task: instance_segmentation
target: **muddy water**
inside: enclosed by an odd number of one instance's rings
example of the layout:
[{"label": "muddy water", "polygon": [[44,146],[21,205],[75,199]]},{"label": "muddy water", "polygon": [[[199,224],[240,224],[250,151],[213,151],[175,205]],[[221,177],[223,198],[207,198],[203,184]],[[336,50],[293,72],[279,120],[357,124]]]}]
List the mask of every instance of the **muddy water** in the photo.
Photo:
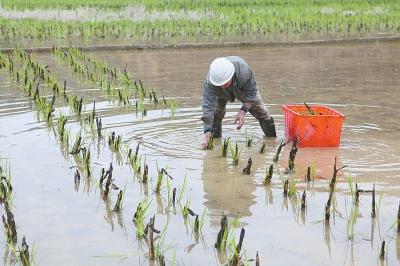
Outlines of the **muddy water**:
[{"label": "muddy water", "polygon": [[[136,239],[136,229],[132,222],[133,214],[139,201],[147,194],[152,203],[146,221],[155,213],[157,230],[168,224],[163,246],[168,263],[183,265],[214,265],[226,262],[226,255],[215,252],[213,247],[220,226],[219,222],[223,213],[231,219],[239,217],[238,228],[233,231],[238,240],[240,226],[247,230],[243,245],[248,259],[254,259],[258,250],[261,263],[313,265],[350,264],[354,265],[399,264],[400,242],[393,227],[397,213],[400,183],[400,149],[398,116],[400,60],[398,54],[400,43],[370,43],[366,44],[223,49],[99,52],[90,54],[114,66],[125,67],[146,84],[157,89],[161,87],[166,95],[179,97],[180,107],[175,117],[171,117],[169,110],[154,106],[145,117],[117,109],[102,98],[101,93],[88,84],[77,79],[66,67],[56,63],[51,55],[38,55],[38,60],[47,64],[60,79],[67,79],[71,92],[85,96],[90,103],[94,98],[108,135],[112,130],[122,135],[126,145],[133,148],[140,142],[140,154],[149,165],[151,181],[147,189],[134,179],[128,166],[122,163],[109,150],[105,142],[98,144],[87,137],[85,143],[92,149],[93,181],[83,178],[77,192],[73,180],[76,164],[72,156],[63,156],[53,133],[35,117],[35,112],[21,92],[17,90],[4,72],[0,72],[0,155],[11,164],[15,195],[13,211],[18,228],[19,243],[24,235],[36,251],[35,260],[38,265],[148,265],[146,244]],[[220,140],[213,151],[203,151],[199,149],[201,141],[201,85],[209,64],[215,56],[241,55],[253,68],[262,97],[276,121],[278,139],[265,139],[255,119],[247,115],[245,127],[240,131],[234,130],[233,119],[240,105],[236,103],[229,104],[223,128],[224,136],[238,141],[241,151],[239,166],[233,166],[231,158],[220,158]],[[290,146],[284,148],[279,164],[275,164],[275,173],[270,187],[262,186],[263,177],[284,134],[282,104],[304,102],[327,105],[346,115],[339,148],[301,148],[296,157],[296,172],[289,177],[298,179],[297,186],[298,192],[307,191],[307,211],[302,213],[299,209],[300,199],[282,197],[282,183]],[[206,215],[202,236],[197,240],[191,228],[195,218],[191,217],[186,228],[179,206],[167,207],[167,186],[163,188],[161,198],[153,193],[157,166],[166,168],[174,179],[170,181],[172,187],[178,187],[187,175],[188,183],[181,202],[191,199],[191,209],[200,215],[205,209]],[[110,162],[114,163],[116,185],[126,190],[123,212],[119,215],[111,212],[117,193],[112,194],[112,202],[103,202],[96,184],[102,167],[108,167]],[[380,204],[378,219],[370,219],[371,194],[362,194],[353,235],[348,230],[349,215],[353,205],[347,180],[349,175],[359,183],[359,188],[369,190],[376,181],[377,199]],[[335,156],[340,165],[349,165],[340,175],[329,228],[322,221]],[[312,164],[316,169],[316,180],[308,184],[302,181],[306,168]],[[382,263],[378,259],[381,240],[387,242],[387,256]],[[253,161],[252,174],[244,177],[241,173],[250,155]],[[79,125],[70,113],[72,137],[79,131]],[[246,148],[244,144],[245,134],[254,138],[252,147]],[[257,153],[263,143],[267,144],[265,154]],[[0,252],[5,252],[4,237]],[[66,112],[61,107],[56,112]],[[126,158],[126,151],[121,156]],[[352,235],[353,241],[347,239]]]}]

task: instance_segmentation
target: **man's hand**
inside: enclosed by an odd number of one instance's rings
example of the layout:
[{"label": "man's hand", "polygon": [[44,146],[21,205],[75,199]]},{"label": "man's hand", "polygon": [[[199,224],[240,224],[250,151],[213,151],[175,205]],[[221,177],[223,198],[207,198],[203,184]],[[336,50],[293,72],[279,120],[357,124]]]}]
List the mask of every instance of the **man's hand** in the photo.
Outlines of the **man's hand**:
[{"label": "man's hand", "polygon": [[243,110],[239,110],[239,111],[236,116],[234,124],[238,124],[237,129],[240,130],[244,123],[245,114],[246,114]]},{"label": "man's hand", "polygon": [[202,147],[204,150],[207,149],[209,142],[211,138],[211,132],[206,132],[205,134],[204,132]]}]

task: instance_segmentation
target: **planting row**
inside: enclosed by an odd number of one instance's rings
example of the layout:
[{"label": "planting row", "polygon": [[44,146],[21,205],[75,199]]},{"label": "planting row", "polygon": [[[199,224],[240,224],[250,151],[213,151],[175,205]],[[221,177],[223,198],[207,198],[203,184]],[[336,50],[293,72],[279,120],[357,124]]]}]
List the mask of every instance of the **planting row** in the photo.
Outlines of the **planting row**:
[{"label": "planting row", "polygon": [[[320,1],[311,3],[304,0],[294,0],[283,3],[279,1],[245,1],[229,0],[222,2],[205,2],[201,3],[190,1],[154,1],[150,0],[142,2],[144,6],[143,13],[147,9],[162,11],[158,16],[151,16],[135,21],[132,13],[132,20],[127,18],[98,21],[82,21],[78,18],[64,21],[44,20],[40,17],[28,16],[21,14],[21,18],[0,19],[0,40],[29,39],[49,40],[78,38],[83,39],[93,39],[102,38],[113,39],[158,40],[188,39],[194,37],[215,38],[244,37],[250,41],[254,38],[271,40],[294,35],[327,36],[334,34],[344,37],[369,34],[386,33],[397,34],[400,30],[400,4],[396,1],[369,1],[368,6],[362,1],[341,2],[333,1]],[[60,5],[51,5],[50,2],[40,1],[35,4],[13,2],[5,5],[10,5],[21,9],[30,8],[51,7],[56,8]],[[167,14],[172,10],[196,11],[197,17],[195,15],[182,18]],[[107,8],[111,4],[101,1],[93,1],[90,5],[102,9]],[[75,8],[82,3],[74,1],[61,4],[64,8]],[[128,1],[114,3],[110,6],[122,7]]]}]

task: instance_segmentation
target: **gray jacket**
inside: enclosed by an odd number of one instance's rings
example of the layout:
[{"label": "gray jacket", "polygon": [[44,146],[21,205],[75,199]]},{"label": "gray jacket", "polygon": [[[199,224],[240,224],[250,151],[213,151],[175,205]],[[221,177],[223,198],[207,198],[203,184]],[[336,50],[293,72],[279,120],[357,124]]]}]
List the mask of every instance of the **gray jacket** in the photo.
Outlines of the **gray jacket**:
[{"label": "gray jacket", "polygon": [[250,67],[241,57],[235,56],[229,56],[225,58],[234,64],[235,72],[232,85],[227,89],[222,89],[224,88],[214,86],[209,80],[209,72],[203,86],[202,119],[204,127],[204,132],[212,131],[212,125],[214,117],[215,104],[218,97],[228,101],[232,102],[236,99],[240,100],[243,104],[241,109],[247,112],[250,108],[252,104],[256,99],[257,93],[257,85]]}]

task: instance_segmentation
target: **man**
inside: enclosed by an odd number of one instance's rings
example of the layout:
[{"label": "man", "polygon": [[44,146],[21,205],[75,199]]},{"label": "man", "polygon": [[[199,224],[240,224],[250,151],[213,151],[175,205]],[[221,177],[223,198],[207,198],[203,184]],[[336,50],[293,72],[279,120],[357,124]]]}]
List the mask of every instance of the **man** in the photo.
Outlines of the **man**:
[{"label": "man", "polygon": [[261,128],[267,137],[276,137],[274,121],[263,102],[257,89],[257,85],[252,71],[246,62],[241,58],[237,56],[216,58],[211,64],[208,74],[203,86],[202,118],[204,129],[204,139],[202,144],[203,148],[207,148],[212,133],[214,138],[220,138],[222,135],[222,121],[226,112],[226,105],[227,101],[233,102],[236,98],[243,103],[234,120],[238,130],[243,126],[246,113],[249,112],[258,120]]}]

